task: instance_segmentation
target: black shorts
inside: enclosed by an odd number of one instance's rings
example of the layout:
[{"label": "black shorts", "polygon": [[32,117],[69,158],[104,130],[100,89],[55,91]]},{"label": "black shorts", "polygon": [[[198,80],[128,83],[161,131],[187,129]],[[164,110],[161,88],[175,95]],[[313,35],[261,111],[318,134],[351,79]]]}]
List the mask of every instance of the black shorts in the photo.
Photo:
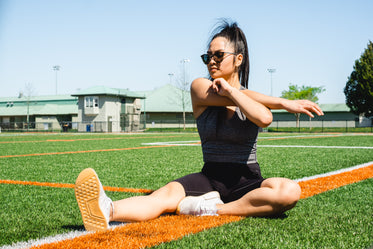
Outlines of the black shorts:
[{"label": "black shorts", "polygon": [[205,164],[201,172],[187,175],[174,181],[178,182],[183,185],[187,197],[188,196],[196,196],[204,194],[211,191],[219,191],[221,198],[224,203],[230,202],[239,199],[247,193],[255,189],[260,187],[264,179],[261,175],[259,163],[247,164],[212,163],[210,162]]}]

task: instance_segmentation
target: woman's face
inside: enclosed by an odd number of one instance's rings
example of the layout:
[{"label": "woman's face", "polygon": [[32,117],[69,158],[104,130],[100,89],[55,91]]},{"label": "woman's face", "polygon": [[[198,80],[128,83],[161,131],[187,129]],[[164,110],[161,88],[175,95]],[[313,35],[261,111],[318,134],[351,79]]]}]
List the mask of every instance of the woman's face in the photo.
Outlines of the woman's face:
[{"label": "woman's face", "polygon": [[227,81],[235,76],[238,76],[237,63],[241,64],[240,60],[235,59],[235,55],[231,53],[235,53],[233,46],[229,43],[227,39],[222,37],[217,37],[211,41],[208,52],[208,54],[212,55],[216,52],[230,52],[223,55],[223,59],[218,59],[213,56],[207,66],[211,78],[215,79],[219,78],[223,78]]}]

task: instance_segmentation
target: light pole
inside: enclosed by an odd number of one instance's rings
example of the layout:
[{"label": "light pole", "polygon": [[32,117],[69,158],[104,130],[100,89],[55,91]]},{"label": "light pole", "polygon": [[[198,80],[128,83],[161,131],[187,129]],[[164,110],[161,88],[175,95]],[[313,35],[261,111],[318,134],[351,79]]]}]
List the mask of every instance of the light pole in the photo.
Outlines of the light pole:
[{"label": "light pole", "polygon": [[53,65],[53,69],[55,72],[55,84],[56,86],[55,93],[57,96],[57,73],[60,69],[60,66],[59,65],[55,65],[54,67]]},{"label": "light pole", "polygon": [[188,83],[186,81],[186,63],[190,62],[190,60],[188,59],[183,59],[182,61],[183,65],[184,75],[184,84]]},{"label": "light pole", "polygon": [[170,83],[172,86],[172,77],[175,75],[173,73],[169,73],[168,75],[170,78]]},{"label": "light pole", "polygon": [[273,89],[272,78],[272,74],[276,72],[276,69],[275,68],[271,68],[266,70],[271,74],[271,90],[270,95],[273,96]]}]

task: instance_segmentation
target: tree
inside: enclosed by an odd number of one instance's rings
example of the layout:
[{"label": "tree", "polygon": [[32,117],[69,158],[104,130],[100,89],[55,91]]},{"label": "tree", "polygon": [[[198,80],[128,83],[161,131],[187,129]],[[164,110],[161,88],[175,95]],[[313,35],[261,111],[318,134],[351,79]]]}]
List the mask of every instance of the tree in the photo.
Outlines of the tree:
[{"label": "tree", "polygon": [[360,59],[355,61],[354,69],[349,77],[345,87],[344,91],[346,98],[346,104],[354,114],[359,115],[363,115],[368,118],[373,116],[373,43],[369,41],[368,45],[363,54],[361,55]]},{"label": "tree", "polygon": [[[27,125],[27,131],[29,130],[30,124],[29,110],[31,101],[30,100],[34,93],[34,88],[32,84],[31,83],[27,83],[25,86],[25,90],[27,101],[26,100],[27,106],[27,115],[26,119]],[[24,95],[22,94],[24,93],[20,93],[20,96]]]},{"label": "tree", "polygon": [[183,66],[182,72],[180,76],[176,81],[176,87],[181,90],[177,92],[180,96],[179,97],[180,102],[178,103],[181,105],[183,112],[183,128],[185,131],[186,127],[186,116],[185,111],[186,113],[186,107],[190,105],[191,104],[190,93],[190,83],[189,78],[187,72],[186,66],[189,61],[188,59],[183,59],[181,62]]},{"label": "tree", "polygon": [[[317,103],[318,99],[317,95],[325,91],[324,87],[318,87],[304,86],[304,85],[300,87],[298,85],[294,85],[290,83],[289,86],[289,90],[286,90],[282,91],[282,93],[281,97],[286,99],[293,100],[305,99]],[[295,113],[296,119],[296,126],[299,127],[300,113]]]}]

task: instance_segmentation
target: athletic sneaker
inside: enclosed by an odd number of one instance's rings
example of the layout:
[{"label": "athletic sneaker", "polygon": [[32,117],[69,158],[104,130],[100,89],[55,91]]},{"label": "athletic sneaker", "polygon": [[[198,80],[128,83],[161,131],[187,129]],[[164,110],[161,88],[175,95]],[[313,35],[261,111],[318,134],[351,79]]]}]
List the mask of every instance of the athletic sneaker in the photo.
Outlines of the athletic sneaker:
[{"label": "athletic sneaker", "polygon": [[82,171],[79,175],[76,181],[75,186],[75,195],[82,217],[85,229],[89,231],[94,231],[105,230],[109,228],[110,208],[112,208],[112,213],[114,213],[114,206],[112,201],[105,193],[102,185],[96,173],[93,169],[89,168]]},{"label": "athletic sneaker", "polygon": [[218,210],[216,206],[218,204],[224,204],[220,198],[219,192],[213,191],[200,196],[189,196],[184,198],[178,205],[176,213],[179,214],[189,215],[204,216],[218,216],[217,212]]}]

